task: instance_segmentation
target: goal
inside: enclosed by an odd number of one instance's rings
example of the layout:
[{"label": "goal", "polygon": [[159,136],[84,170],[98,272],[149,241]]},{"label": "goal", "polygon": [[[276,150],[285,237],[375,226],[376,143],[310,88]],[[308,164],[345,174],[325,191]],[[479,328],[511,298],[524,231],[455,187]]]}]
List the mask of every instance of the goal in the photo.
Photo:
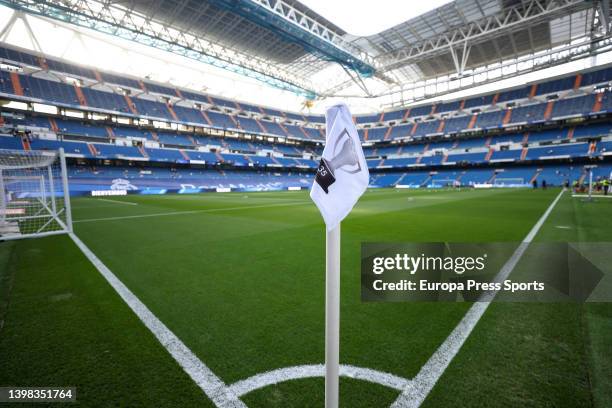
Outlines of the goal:
[{"label": "goal", "polygon": [[461,184],[455,179],[433,179],[429,184],[430,186],[434,188],[455,187],[459,186]]},{"label": "goal", "polygon": [[32,237],[37,237],[72,232],[72,224],[66,165],[63,149],[56,151],[36,151],[6,150],[0,149],[0,240],[17,239]]},{"label": "goal", "polygon": [[504,178],[496,177],[494,181],[494,185],[496,186],[505,187],[522,187],[526,186],[524,178]]}]

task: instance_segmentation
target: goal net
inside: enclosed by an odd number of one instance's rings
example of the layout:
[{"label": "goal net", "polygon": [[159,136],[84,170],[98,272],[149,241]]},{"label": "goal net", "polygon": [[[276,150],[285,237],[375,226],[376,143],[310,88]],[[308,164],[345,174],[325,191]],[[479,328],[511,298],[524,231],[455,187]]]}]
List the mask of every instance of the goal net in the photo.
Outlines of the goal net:
[{"label": "goal net", "polygon": [[526,186],[525,179],[523,178],[510,178],[496,177],[494,181],[494,185],[496,186],[505,187],[522,187]]},{"label": "goal net", "polygon": [[0,240],[36,237],[71,232],[72,225],[65,158],[63,150],[55,151],[36,151],[6,150],[0,149]]}]

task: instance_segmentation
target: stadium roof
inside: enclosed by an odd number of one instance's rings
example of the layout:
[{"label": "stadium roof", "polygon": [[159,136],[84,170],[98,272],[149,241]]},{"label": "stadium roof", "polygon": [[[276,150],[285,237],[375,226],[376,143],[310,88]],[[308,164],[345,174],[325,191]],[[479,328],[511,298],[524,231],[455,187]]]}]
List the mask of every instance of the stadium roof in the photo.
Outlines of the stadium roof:
[{"label": "stadium roof", "polygon": [[[426,79],[445,74],[453,73],[537,51],[545,50],[564,43],[571,39],[587,36],[591,30],[592,5],[585,1],[568,1],[470,0],[456,0],[375,35],[355,41],[364,44],[365,48],[383,62],[383,71],[396,71],[402,79]],[[419,49],[429,41],[442,41],[440,45]],[[462,44],[469,50],[464,55]],[[456,57],[464,57],[463,61],[455,61]]]},{"label": "stadium roof", "polygon": [[[219,42],[248,54],[252,54],[279,64],[288,64],[307,54],[305,47],[297,42],[293,42],[279,31],[269,28],[222,1],[180,0],[161,0],[159,1],[133,1],[129,3],[132,9],[142,14],[149,19],[161,21],[168,25],[203,38],[208,38],[214,41]],[[340,35],[345,34],[341,29],[297,1],[291,0],[285,0],[286,4],[308,17],[313,19],[323,26],[327,27]]]},{"label": "stadium roof", "polygon": [[[379,98],[391,95],[402,104],[426,95],[431,97],[486,82],[556,65],[578,58],[610,50],[609,2],[577,0],[455,0],[373,35],[356,37],[334,24],[332,17],[325,18],[297,0],[40,0],[0,0],[0,3],[18,10],[123,38],[226,69],[264,82],[274,87],[309,97]],[[406,7],[405,3],[398,3],[395,7]]]}]

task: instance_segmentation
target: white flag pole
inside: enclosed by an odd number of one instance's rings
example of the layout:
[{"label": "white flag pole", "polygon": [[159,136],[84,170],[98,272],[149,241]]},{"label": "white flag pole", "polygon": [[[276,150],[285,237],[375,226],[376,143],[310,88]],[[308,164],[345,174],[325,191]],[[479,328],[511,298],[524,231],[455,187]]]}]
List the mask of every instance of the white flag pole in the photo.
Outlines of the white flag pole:
[{"label": "white flag pole", "polygon": [[327,231],[326,240],[326,306],[325,359],[326,370],[325,383],[325,408],[337,408],[339,397],[339,365],[340,305],[340,223],[336,227],[331,230]]},{"label": "white flag pole", "polygon": [[325,318],[326,322],[325,335],[325,408],[337,408],[339,400],[339,358],[340,326],[340,223],[350,212],[362,194],[366,191],[369,179],[369,174],[358,133],[347,106],[341,103],[328,108],[326,112],[326,142],[314,182],[309,195],[317,206],[325,222],[327,232],[326,237],[326,301]]}]

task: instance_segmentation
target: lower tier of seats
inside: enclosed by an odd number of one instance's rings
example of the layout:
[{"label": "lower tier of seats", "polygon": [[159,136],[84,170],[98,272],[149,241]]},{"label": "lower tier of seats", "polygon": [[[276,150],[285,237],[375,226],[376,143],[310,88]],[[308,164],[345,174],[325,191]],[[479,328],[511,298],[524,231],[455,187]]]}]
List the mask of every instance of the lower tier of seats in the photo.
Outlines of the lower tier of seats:
[{"label": "lower tier of seats", "polygon": [[[387,187],[398,186],[408,188],[472,187],[482,185],[489,185],[493,187],[512,187],[531,186],[535,180],[540,185],[544,182],[550,186],[562,186],[576,182],[583,183],[588,180],[588,167],[581,165],[564,164],[560,165],[505,167],[462,169],[453,169],[434,171],[419,171],[379,173],[371,175],[370,187]],[[605,178],[610,178],[612,174],[612,163],[598,164],[593,170],[593,177],[594,181]]]},{"label": "lower tier of seats", "polygon": [[92,166],[72,165],[68,168],[69,187],[71,194],[76,195],[89,194],[93,191],[118,190],[126,190],[130,192],[144,194],[163,194],[168,192],[191,193],[220,189],[230,189],[234,191],[265,191],[286,190],[292,187],[310,188],[313,180],[313,173],[261,171],[241,171],[187,168],[151,167]]},{"label": "lower tier of seats", "polygon": [[[206,191],[214,191],[219,188],[235,191],[267,191],[286,190],[294,188],[308,189],[312,185],[314,174],[310,172],[239,171],[196,168],[142,167],[71,165],[69,169],[69,183],[71,194],[77,195],[88,194],[94,191],[126,190],[131,193],[150,194],[162,194],[170,192],[191,193]],[[549,165],[541,166],[502,167],[471,169],[458,169],[439,171],[420,171],[377,173],[371,175],[370,188],[399,187],[412,188],[473,187],[483,184],[488,184],[495,187],[513,187],[528,186],[536,180],[540,185],[545,181],[550,186],[560,186],[588,180],[588,170],[582,165]],[[598,165],[593,172],[594,180],[612,175],[612,163]]]}]

